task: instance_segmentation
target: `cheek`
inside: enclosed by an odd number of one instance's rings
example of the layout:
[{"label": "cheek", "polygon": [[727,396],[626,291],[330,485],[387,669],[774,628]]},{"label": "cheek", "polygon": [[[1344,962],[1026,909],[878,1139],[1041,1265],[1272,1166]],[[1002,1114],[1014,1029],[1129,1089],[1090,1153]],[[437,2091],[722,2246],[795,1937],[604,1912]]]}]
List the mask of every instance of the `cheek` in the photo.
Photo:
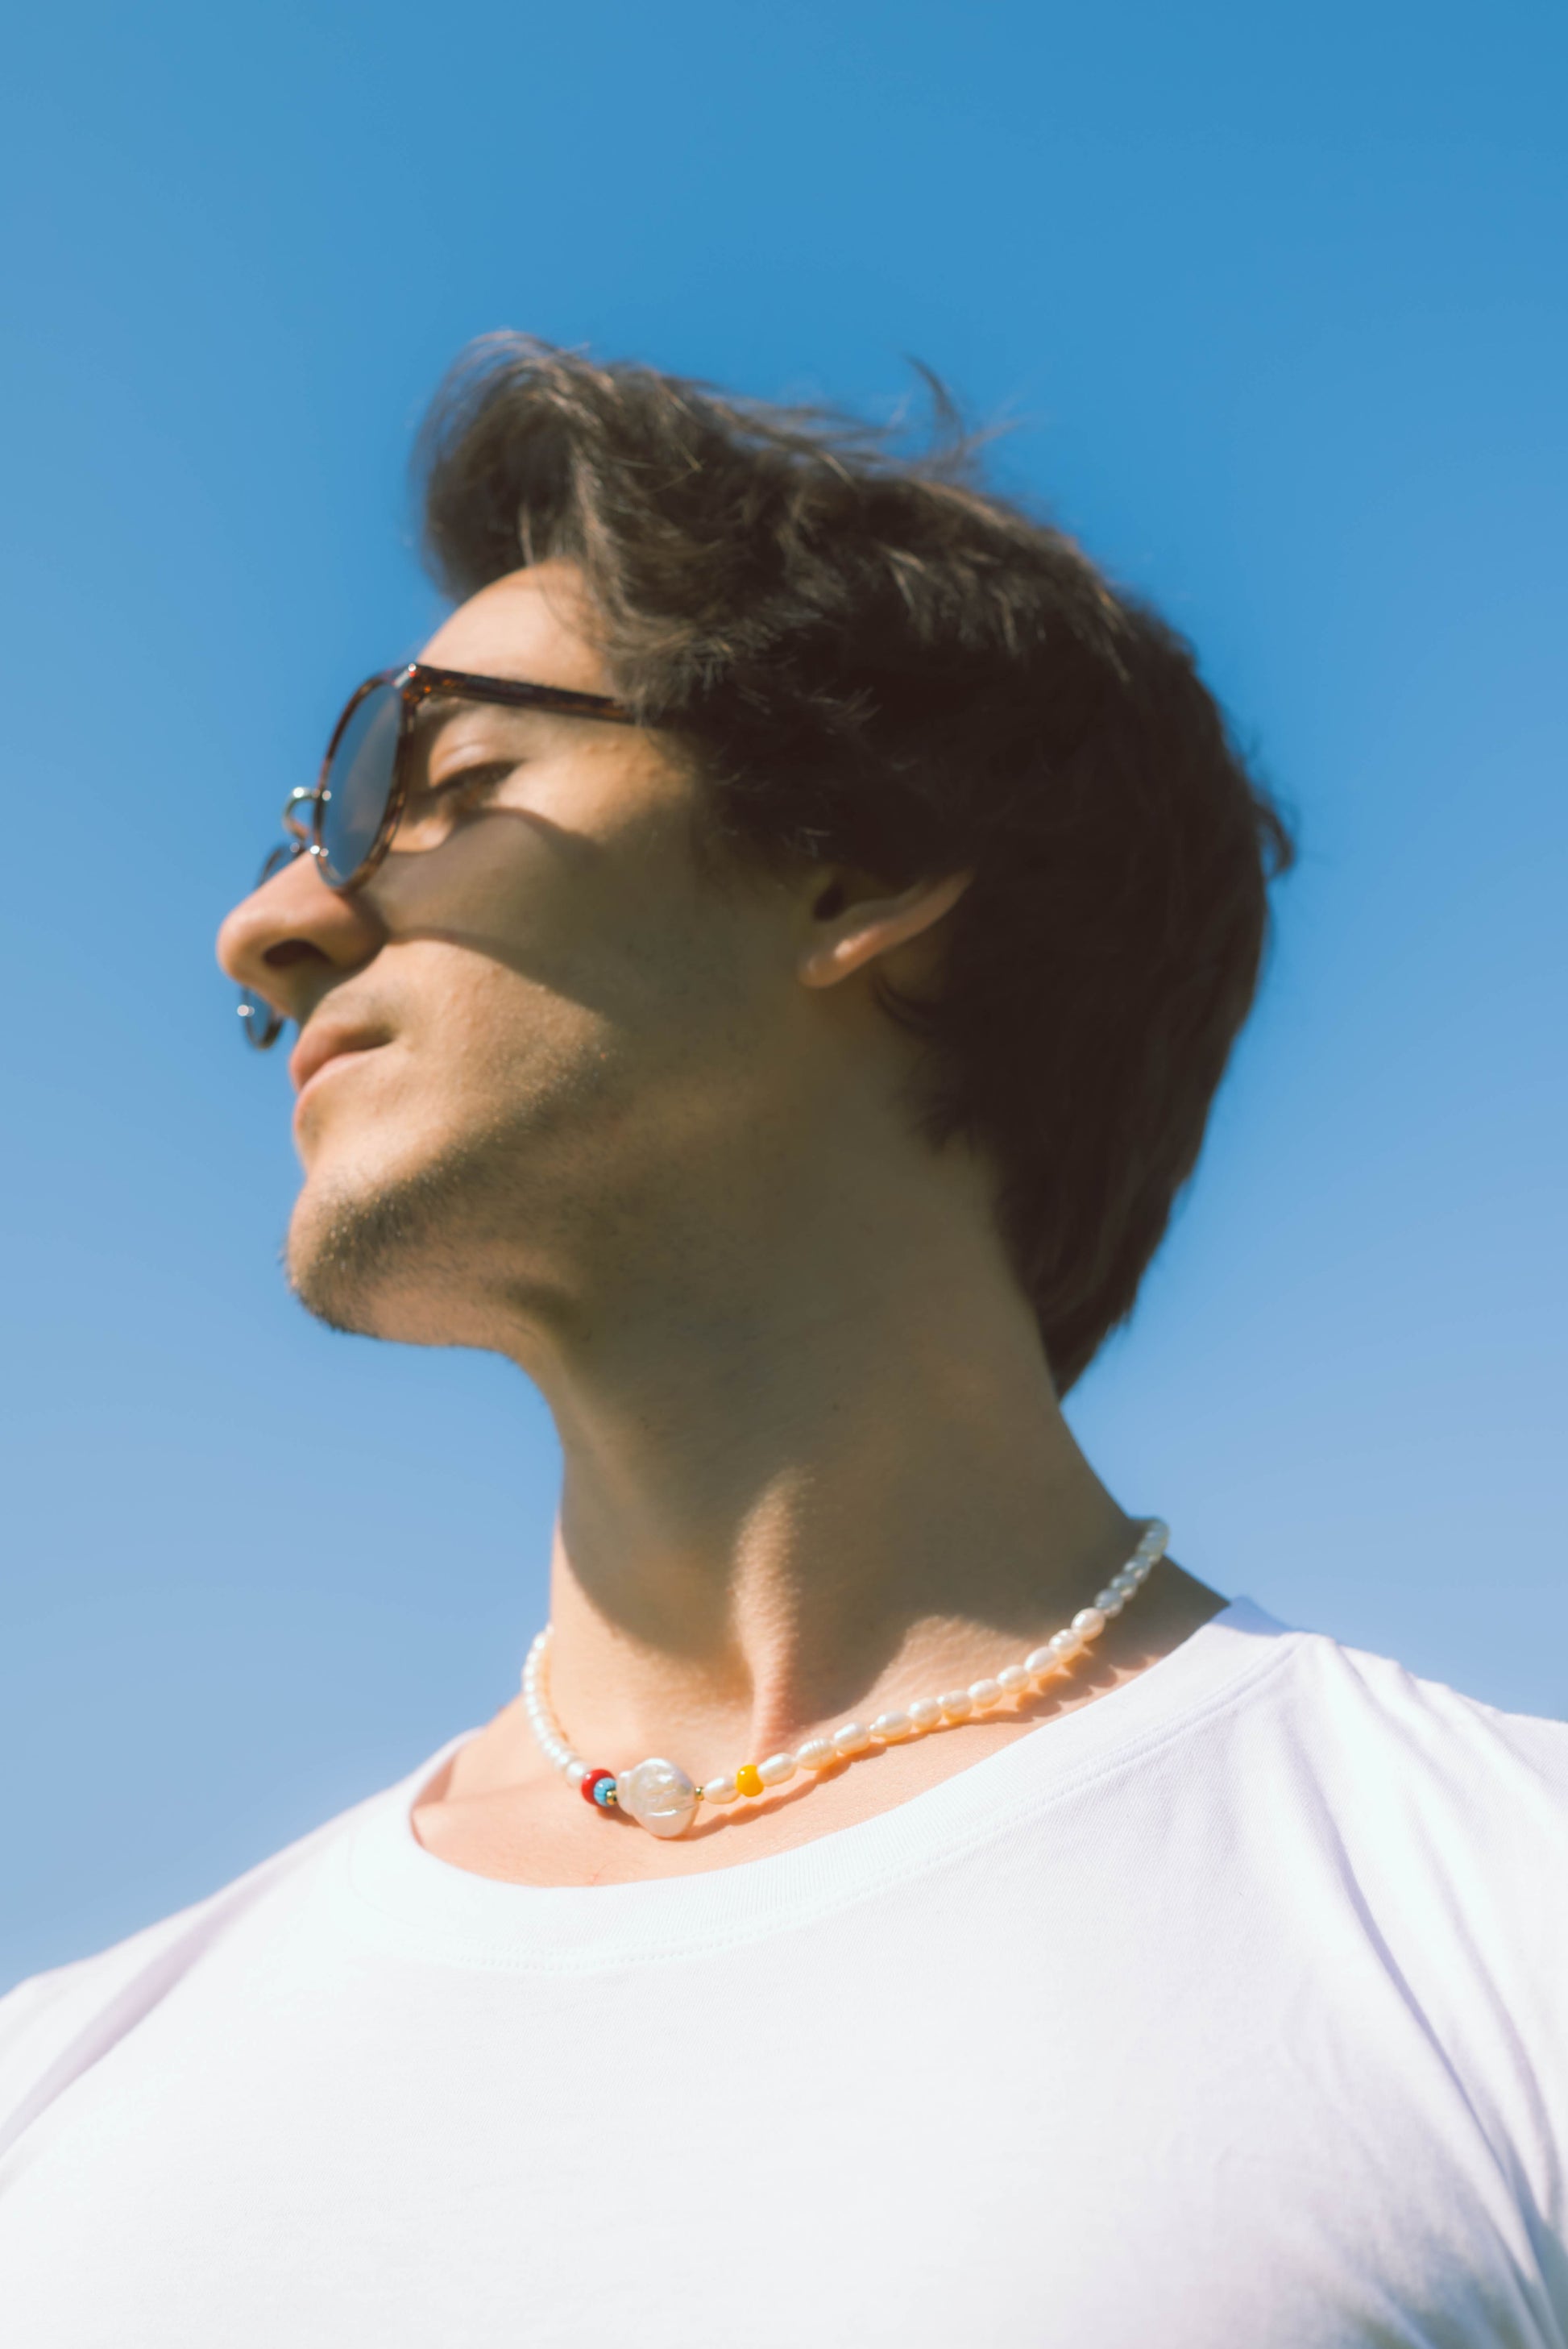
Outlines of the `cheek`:
[{"label": "cheek", "polygon": [[449,949],[440,952],[438,967],[423,973],[416,1034],[412,1038],[407,1106],[410,1123],[426,1135],[587,1123],[592,1107],[634,1092],[638,1042],[621,1012],[622,991],[606,972],[541,975],[514,969],[490,957]]},{"label": "cheek", "polygon": [[699,1137],[775,1096],[790,1051],[789,1010],[797,994],[767,910],[720,894],[695,874],[680,827],[666,822],[626,840],[546,851],[531,832],[500,823],[475,827],[442,883],[439,936],[395,934],[420,921],[412,903],[397,907],[379,966],[411,1054],[400,1113],[423,1131],[577,1121],[584,1140],[604,1141],[608,1125]]}]

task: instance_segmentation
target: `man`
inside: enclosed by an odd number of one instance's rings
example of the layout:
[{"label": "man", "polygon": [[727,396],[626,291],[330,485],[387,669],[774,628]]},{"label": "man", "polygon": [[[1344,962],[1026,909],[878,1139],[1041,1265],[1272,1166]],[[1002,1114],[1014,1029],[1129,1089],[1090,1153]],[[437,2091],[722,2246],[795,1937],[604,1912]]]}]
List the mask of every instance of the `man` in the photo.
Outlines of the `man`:
[{"label": "man", "polygon": [[1056,533],[975,487],[955,461],[902,468],[876,439],[498,337],[447,388],[426,440],[428,542],[458,603],[415,667],[367,686],[287,818],[291,848],[222,930],[253,1041],[292,1019],[301,1191],[287,1259],[301,1300],[337,1328],[508,1354],[548,1397],[564,1462],[547,1639],[498,1718],[210,1900],[0,2006],[0,2300],[18,2344],[1561,2344],[1568,2336],[1567,1729],[1506,1717],[1217,1597],[1105,1490],[1067,1432],[1059,1399],[1134,1301],[1253,992],[1284,830],[1239,763],[1186,649]]}]

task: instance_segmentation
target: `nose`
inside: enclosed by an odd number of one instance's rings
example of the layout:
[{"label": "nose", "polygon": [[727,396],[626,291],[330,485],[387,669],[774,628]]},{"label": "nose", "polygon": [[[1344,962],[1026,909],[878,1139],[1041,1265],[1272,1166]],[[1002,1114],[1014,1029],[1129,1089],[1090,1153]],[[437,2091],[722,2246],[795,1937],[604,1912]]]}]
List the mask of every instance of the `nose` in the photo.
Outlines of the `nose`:
[{"label": "nose", "polygon": [[385,940],[386,932],[362,892],[342,895],[323,882],[311,857],[302,854],[257,887],[227,916],[218,935],[217,954],[222,969],[241,986],[251,988],[287,1018],[303,1022],[334,983],[369,962]]}]

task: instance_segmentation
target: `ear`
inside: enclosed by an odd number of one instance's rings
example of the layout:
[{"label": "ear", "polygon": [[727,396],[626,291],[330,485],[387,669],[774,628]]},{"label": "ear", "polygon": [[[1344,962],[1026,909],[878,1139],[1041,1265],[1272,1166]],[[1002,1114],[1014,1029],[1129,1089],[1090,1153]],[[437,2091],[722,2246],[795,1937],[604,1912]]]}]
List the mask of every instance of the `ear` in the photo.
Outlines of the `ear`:
[{"label": "ear", "polygon": [[841,869],[817,874],[810,919],[810,933],[798,967],[801,982],[814,988],[830,987],[884,955],[926,933],[957,902],[975,876],[966,871],[935,880],[923,880],[896,894],[883,894],[880,884]]}]

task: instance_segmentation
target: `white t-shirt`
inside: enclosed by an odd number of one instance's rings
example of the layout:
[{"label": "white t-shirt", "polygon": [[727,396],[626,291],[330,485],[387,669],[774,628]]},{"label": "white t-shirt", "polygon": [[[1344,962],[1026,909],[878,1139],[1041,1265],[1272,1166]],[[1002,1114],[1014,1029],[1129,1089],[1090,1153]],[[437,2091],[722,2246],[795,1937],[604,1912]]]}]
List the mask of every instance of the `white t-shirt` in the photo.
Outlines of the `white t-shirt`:
[{"label": "white t-shirt", "polygon": [[1236,1603],[1145,1675],[877,1817],[780,1855],[676,1881],[591,1889],[514,1888],[453,1869],[415,1842],[408,1810],[435,1762],[197,1907],[0,2002],[0,2334],[17,2349],[932,2349],[1007,2341],[1085,2349],[1459,2349],[1568,2343],[1568,1726],[1506,1716]]}]

